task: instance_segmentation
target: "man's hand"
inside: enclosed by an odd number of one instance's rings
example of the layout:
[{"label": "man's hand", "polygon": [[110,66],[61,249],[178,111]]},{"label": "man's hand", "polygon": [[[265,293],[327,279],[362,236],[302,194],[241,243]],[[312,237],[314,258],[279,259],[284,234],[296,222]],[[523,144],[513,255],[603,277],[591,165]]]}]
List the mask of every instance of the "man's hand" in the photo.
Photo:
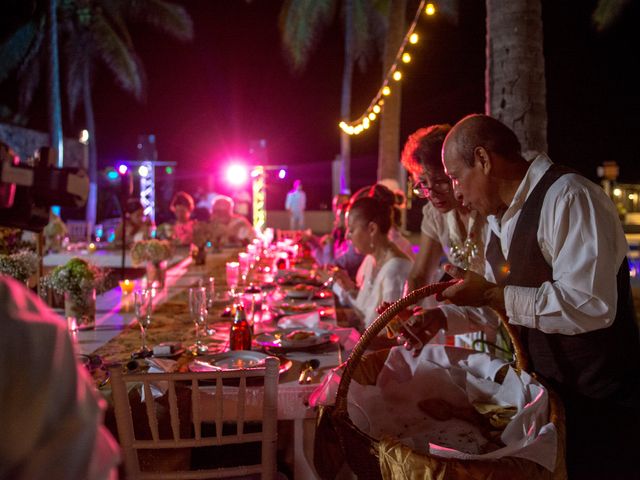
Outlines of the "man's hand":
[{"label": "man's hand", "polygon": [[413,350],[413,356],[419,355],[423,347],[442,329],[447,330],[447,322],[445,316],[440,308],[433,308],[431,309],[421,309],[414,311],[414,313],[407,321],[402,324],[398,338],[399,341],[404,341],[404,346],[409,350]]},{"label": "man's hand", "polygon": [[503,288],[493,283],[489,282],[482,276],[470,270],[465,270],[450,264],[446,264],[443,269],[455,279],[459,279],[461,281],[445,290],[438,296],[438,300],[444,299],[448,300],[457,305],[466,306],[478,306],[489,305],[495,308],[504,309],[504,301]]}]

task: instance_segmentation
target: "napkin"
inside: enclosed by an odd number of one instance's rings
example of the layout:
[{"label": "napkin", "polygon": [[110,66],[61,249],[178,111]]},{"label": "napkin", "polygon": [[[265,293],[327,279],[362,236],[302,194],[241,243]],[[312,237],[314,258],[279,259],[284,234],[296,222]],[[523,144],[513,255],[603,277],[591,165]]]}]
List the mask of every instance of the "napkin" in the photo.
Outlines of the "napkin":
[{"label": "napkin", "polygon": [[278,321],[278,326],[281,328],[315,328],[319,326],[320,320],[320,316],[319,311],[311,311],[311,312],[293,315],[286,316]]},{"label": "napkin", "polygon": [[[148,373],[166,373],[175,371],[177,363],[175,360],[151,357],[146,359],[146,361],[149,366]],[[164,396],[168,388],[167,382],[155,382],[150,384],[151,393],[154,399]],[[145,402],[145,391],[141,387],[141,402]]]}]

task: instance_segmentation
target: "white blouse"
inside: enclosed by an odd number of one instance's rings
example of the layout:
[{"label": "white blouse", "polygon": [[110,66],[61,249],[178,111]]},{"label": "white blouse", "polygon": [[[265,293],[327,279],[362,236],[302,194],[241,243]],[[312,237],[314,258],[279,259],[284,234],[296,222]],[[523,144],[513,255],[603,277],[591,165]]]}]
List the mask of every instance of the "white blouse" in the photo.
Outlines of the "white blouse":
[{"label": "white blouse", "polygon": [[376,263],[373,255],[367,255],[360,266],[358,277],[362,278],[356,298],[348,296],[348,303],[362,316],[365,328],[369,326],[378,316],[376,309],[382,302],[392,303],[401,298],[404,286],[413,263],[411,259],[396,257],[392,258],[385,262],[376,274],[375,269]]}]

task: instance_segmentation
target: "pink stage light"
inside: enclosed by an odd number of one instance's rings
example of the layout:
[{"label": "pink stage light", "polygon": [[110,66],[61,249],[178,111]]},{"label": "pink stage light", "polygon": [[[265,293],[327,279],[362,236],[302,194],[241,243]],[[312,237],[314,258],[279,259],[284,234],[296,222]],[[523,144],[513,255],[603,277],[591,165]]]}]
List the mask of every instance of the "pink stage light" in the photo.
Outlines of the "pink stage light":
[{"label": "pink stage light", "polygon": [[286,176],[286,170],[284,169],[280,169],[278,173],[278,174],[279,179],[284,179]]},{"label": "pink stage light", "polygon": [[247,167],[244,165],[236,163],[228,166],[226,172],[226,178],[229,183],[234,186],[240,186],[246,183],[249,175]]},{"label": "pink stage light", "polygon": [[120,175],[124,175],[127,173],[128,169],[128,167],[124,164],[120,164],[117,168],[118,171]]}]

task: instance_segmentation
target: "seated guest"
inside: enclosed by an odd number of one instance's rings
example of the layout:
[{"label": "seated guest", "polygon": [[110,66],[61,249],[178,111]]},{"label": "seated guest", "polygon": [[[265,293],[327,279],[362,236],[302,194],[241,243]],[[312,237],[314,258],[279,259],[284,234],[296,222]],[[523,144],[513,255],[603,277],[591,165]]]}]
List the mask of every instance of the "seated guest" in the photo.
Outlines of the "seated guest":
[{"label": "seated guest", "polygon": [[334,197],[332,203],[332,207],[334,215],[334,224],[331,233],[323,236],[319,238],[312,235],[306,235],[304,239],[311,245],[313,255],[318,263],[322,267],[327,267],[336,266],[346,271],[351,279],[355,280],[357,272],[364,258],[364,255],[356,251],[352,243],[346,236],[346,229],[345,216],[347,207],[349,203],[349,195],[339,194]]},{"label": "seated guest", "polygon": [[193,198],[186,192],[180,191],[175,194],[170,204],[170,209],[174,214],[176,218],[175,224],[173,226],[173,242],[181,245],[189,245],[192,243],[193,231],[193,221],[191,218],[191,214],[195,207]]},{"label": "seated guest", "polygon": [[2,432],[0,439],[0,479],[36,479],[102,480],[117,479],[118,445],[103,424],[103,411],[105,402],[97,392],[85,368],[76,362],[76,355],[64,321],[53,312],[23,285],[7,277],[0,277],[0,321],[3,325],[0,340],[0,421]]},{"label": "seated guest", "polygon": [[257,236],[252,225],[246,217],[239,215],[233,213],[234,202],[229,196],[219,195],[213,200],[210,220],[212,229],[213,240],[216,245],[220,245],[247,244]]},{"label": "seated guest", "polygon": [[66,225],[60,217],[54,213],[53,209],[51,209],[49,215],[49,223],[43,228],[43,233],[45,244],[45,252],[59,252],[62,248],[62,243],[64,239],[68,235],[68,231]]},{"label": "seated guest", "polygon": [[400,233],[400,228],[402,211],[405,207],[404,196],[401,192],[396,193],[382,183],[378,183],[373,185],[364,187],[359,190],[352,196],[352,200],[364,197],[375,197],[383,199],[384,202],[392,202],[393,207],[392,212],[392,224],[389,230],[389,237],[410,259],[414,259],[415,255],[412,248],[410,241]]},{"label": "seated guest", "polygon": [[[153,222],[149,218],[145,216],[143,207],[139,200],[132,198],[126,204],[125,208],[127,220],[126,221],[126,243],[130,244],[137,241],[152,238],[154,227]],[[123,225],[121,221],[116,228],[115,233],[115,242],[122,245],[123,231]]]},{"label": "seated guest", "polygon": [[376,308],[383,302],[393,302],[402,296],[403,287],[413,262],[396,244],[389,239],[389,231],[392,225],[393,197],[386,201],[377,197],[365,197],[354,200],[347,209],[347,238],[351,240],[356,250],[366,256],[360,268],[362,282],[356,284],[344,270],[339,270],[334,274],[335,282],[334,289],[343,303],[349,303],[359,314],[366,329],[377,316]]}]

